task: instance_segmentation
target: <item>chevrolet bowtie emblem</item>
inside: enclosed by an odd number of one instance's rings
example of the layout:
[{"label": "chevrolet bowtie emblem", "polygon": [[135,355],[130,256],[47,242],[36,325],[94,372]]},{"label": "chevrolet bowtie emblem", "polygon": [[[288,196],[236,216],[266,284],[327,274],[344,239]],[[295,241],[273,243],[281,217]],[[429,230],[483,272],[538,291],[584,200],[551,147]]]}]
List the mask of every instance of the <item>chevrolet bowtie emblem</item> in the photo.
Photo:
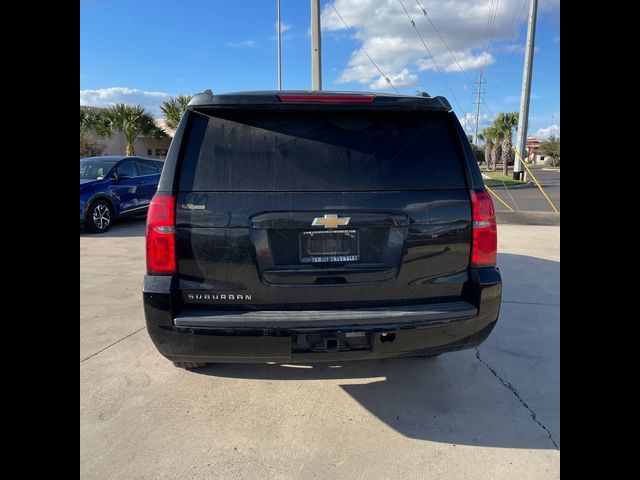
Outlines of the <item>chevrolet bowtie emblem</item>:
[{"label": "chevrolet bowtie emblem", "polygon": [[325,214],[323,218],[319,217],[314,218],[311,226],[323,226],[327,229],[333,229],[339,226],[343,226],[348,225],[351,217],[344,217],[340,218],[334,214]]}]

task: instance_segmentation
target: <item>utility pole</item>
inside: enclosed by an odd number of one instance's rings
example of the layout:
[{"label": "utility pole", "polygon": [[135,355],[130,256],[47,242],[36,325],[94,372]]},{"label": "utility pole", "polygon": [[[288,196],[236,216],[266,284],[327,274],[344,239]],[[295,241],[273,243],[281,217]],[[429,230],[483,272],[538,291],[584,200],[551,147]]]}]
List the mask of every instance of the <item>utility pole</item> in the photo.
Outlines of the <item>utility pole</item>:
[{"label": "utility pole", "polygon": [[475,103],[477,104],[475,123],[475,129],[474,142],[477,147],[478,145],[478,133],[479,119],[479,115],[481,100],[481,94],[485,92],[482,91],[482,86],[485,82],[482,78],[483,71],[481,69],[479,76],[479,81],[474,83],[478,85],[477,94],[477,99]]},{"label": "utility pole", "polygon": [[277,0],[277,45],[278,67],[278,90],[282,90],[282,81],[281,60],[281,29],[280,6],[280,0]]},{"label": "utility pole", "polygon": [[525,159],[526,153],[526,143],[530,97],[532,70],[535,39],[535,32],[538,0],[530,0],[530,5],[527,36],[523,74],[522,88],[517,135],[516,147],[519,157],[517,154],[514,162],[514,179],[518,179],[523,168],[521,158]]},{"label": "utility pole", "polygon": [[312,90],[322,91],[321,53],[321,39],[320,16],[320,0],[311,0],[311,28],[312,32],[311,37],[312,71]]}]

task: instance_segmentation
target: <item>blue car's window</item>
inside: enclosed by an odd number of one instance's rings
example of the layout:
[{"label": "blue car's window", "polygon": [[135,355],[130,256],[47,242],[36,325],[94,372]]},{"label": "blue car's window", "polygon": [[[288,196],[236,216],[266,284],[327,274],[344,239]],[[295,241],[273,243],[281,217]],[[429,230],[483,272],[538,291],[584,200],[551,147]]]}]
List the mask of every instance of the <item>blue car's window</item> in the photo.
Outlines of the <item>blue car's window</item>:
[{"label": "blue car's window", "polygon": [[134,162],[131,159],[122,163],[116,167],[116,172],[119,177],[125,176],[130,177],[134,177],[138,176]]},{"label": "blue car's window", "polygon": [[115,161],[99,160],[80,160],[80,179],[100,179],[104,178],[107,173],[113,166],[116,162]]},{"label": "blue car's window", "polygon": [[137,160],[138,169],[140,170],[140,175],[144,176],[145,175],[150,175],[159,173],[158,169],[153,161],[147,160]]}]

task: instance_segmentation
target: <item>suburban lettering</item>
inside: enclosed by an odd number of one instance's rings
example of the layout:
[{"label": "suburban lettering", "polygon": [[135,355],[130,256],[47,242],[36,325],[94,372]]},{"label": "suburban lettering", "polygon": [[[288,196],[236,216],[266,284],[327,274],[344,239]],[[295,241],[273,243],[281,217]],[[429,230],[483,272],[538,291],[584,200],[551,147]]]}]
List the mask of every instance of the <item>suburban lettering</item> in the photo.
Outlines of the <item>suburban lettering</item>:
[{"label": "suburban lettering", "polygon": [[187,293],[187,300],[236,300],[252,300],[252,294],[221,294],[199,293]]}]

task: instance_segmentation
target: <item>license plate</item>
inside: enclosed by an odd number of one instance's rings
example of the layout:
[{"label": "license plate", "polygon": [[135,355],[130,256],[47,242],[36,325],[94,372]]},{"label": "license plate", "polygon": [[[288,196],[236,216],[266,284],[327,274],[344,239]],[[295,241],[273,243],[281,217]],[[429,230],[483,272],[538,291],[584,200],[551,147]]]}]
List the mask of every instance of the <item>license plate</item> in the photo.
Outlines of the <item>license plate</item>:
[{"label": "license plate", "polygon": [[300,262],[305,263],[346,262],[355,262],[360,260],[358,232],[354,230],[320,231],[309,231],[301,232],[299,245],[300,257]]}]

